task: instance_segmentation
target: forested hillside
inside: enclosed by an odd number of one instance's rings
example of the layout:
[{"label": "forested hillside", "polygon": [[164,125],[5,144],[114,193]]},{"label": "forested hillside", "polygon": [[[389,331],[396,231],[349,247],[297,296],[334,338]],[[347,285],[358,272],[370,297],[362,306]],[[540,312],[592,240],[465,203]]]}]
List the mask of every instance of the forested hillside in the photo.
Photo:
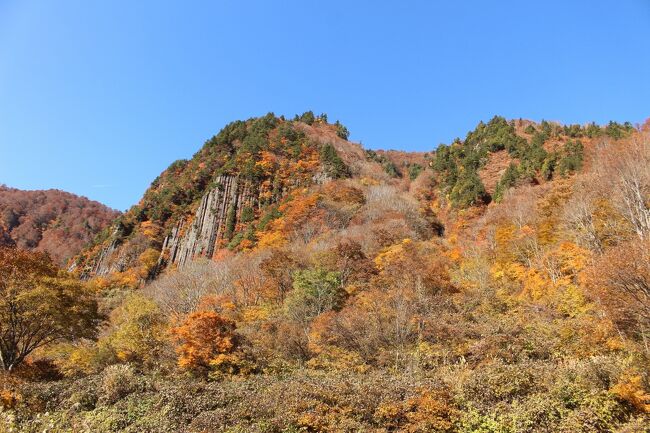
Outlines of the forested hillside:
[{"label": "forested hillside", "polygon": [[111,224],[119,213],[97,202],[58,190],[36,191],[24,191],[0,185],[0,245],[14,245],[19,248],[47,252],[57,264],[64,265],[68,259],[76,255],[93,240],[96,235]]},{"label": "forested hillside", "polygon": [[[39,254],[0,249],[0,351],[5,372],[0,381],[0,431],[190,432],[646,432],[650,420],[650,124],[567,125],[495,117],[461,138],[423,153],[369,150],[349,141],[345,126],[309,112],[291,119],[271,115],[228,124],[190,159],[175,162],[153,181],[140,202],[120,217],[75,259],[70,273],[58,272]],[[31,314],[36,300],[45,296],[54,307]]]}]

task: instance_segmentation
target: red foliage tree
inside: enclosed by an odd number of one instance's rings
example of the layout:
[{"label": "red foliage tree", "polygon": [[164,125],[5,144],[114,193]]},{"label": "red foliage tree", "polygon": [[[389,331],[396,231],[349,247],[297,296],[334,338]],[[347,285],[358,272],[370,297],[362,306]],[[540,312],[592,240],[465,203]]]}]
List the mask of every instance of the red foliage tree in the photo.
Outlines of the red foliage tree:
[{"label": "red foliage tree", "polygon": [[21,249],[33,250],[47,252],[57,264],[61,265],[77,253],[120,214],[97,202],[65,192],[57,190],[35,191],[26,191],[0,186],[0,245],[14,245]]}]

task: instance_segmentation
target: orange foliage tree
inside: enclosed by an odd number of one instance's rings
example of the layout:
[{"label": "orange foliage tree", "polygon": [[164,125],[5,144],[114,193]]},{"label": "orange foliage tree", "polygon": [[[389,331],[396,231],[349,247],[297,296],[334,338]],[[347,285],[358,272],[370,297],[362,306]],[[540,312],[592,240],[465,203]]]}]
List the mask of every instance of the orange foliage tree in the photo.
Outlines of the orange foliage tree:
[{"label": "orange foliage tree", "polygon": [[0,248],[0,368],[11,371],[36,349],[58,341],[93,336],[98,322],[97,307],[94,295],[80,282],[59,271],[46,254],[7,248]]},{"label": "orange foliage tree", "polygon": [[173,338],[177,344],[178,364],[182,369],[200,373],[205,373],[226,363],[232,364],[235,359],[235,353],[240,345],[240,340],[235,332],[236,326],[235,322],[223,317],[212,311],[198,311],[189,315],[180,326],[172,328],[171,332]]}]

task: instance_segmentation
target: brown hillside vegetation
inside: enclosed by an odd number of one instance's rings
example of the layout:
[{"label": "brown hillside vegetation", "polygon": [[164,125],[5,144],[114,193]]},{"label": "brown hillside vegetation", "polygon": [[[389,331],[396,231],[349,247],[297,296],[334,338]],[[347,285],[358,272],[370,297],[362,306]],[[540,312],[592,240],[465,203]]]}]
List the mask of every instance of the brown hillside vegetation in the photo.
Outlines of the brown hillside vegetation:
[{"label": "brown hillside vegetation", "polygon": [[57,264],[64,265],[68,259],[77,254],[117,217],[118,213],[97,202],[58,190],[36,191],[24,191],[0,185],[0,245],[13,245],[23,249],[47,252]]},{"label": "brown hillside vegetation", "polygon": [[509,165],[513,162],[513,158],[509,156],[507,151],[503,150],[494,152],[489,155],[489,159],[484,167],[480,170],[479,175],[480,178],[485,187],[486,191],[491,195],[495,193],[497,185],[499,181],[505,172]]},{"label": "brown hillside vegetation", "polygon": [[[309,112],[291,119],[271,115],[229,124],[190,160],[174,163],[154,181],[138,204],[116,220],[111,231],[77,257],[75,273],[87,280],[74,290],[96,294],[97,312],[86,310],[82,318],[102,322],[90,332],[76,331],[35,350],[0,380],[0,430],[118,432],[487,432],[646,432],[650,421],[650,129],[623,124],[569,126],[494,118],[450,144],[422,156],[366,150],[348,141],[345,127]],[[25,272],[0,286],[0,320],[14,310],[16,291],[30,293],[46,281],[37,257],[28,256]],[[0,253],[0,269],[11,269],[12,253]],[[492,187],[482,174],[498,178]],[[64,273],[57,281],[72,283]]]}]

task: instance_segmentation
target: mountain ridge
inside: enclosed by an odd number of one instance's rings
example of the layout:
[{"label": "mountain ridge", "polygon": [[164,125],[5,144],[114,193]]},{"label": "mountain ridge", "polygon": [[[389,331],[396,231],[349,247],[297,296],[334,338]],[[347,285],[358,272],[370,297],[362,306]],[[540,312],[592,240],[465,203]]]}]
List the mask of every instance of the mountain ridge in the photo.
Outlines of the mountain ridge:
[{"label": "mountain ridge", "polygon": [[[196,257],[212,257],[222,249],[237,249],[242,241],[246,249],[255,243],[256,224],[263,218],[273,220],[274,207],[295,188],[346,177],[417,188],[417,197],[437,195],[440,208],[481,206],[501,197],[506,189],[525,183],[537,184],[551,178],[555,169],[562,176],[581,169],[583,163],[593,152],[593,140],[599,137],[622,137],[635,131],[631,125],[612,122],[602,127],[591,123],[583,125],[563,125],[554,122],[505,119],[497,116],[487,123],[482,122],[462,140],[456,139],[451,145],[441,145],[433,152],[414,152],[364,149],[361,144],[348,141],[348,129],[338,122],[329,125],[326,115],[315,116],[311,111],[290,120],[270,113],[265,116],[232,122],[204,144],[191,159],[175,161],[153,181],[141,200],[117,220],[111,233],[105,233],[94,249],[84,251],[71,266],[85,278],[126,272],[138,268],[127,280],[145,282],[169,265],[182,265]],[[329,146],[333,150],[328,157],[336,161],[325,162],[321,151]],[[578,143],[577,155],[568,155],[566,147]],[[330,177],[331,164],[339,164],[341,172]],[[137,244],[132,248],[123,246],[123,242]],[[430,185],[420,185],[426,179],[431,178]],[[221,209],[212,213],[214,204]],[[464,175],[458,179],[458,167]],[[452,174],[446,166],[455,167]],[[213,198],[205,202],[212,192]]]},{"label": "mountain ridge", "polygon": [[56,263],[63,265],[72,257],[78,254],[87,244],[91,242],[96,234],[112,223],[119,213],[96,201],[57,189],[37,190],[22,190],[0,185],[0,243],[7,245],[15,245],[21,248],[48,252]]},{"label": "mountain ridge", "polygon": [[[107,227],[72,263],[73,273],[58,271],[39,255],[0,248],[0,283],[12,280],[16,262],[28,264],[13,286],[26,292],[23,308],[2,310],[38,325],[46,318],[56,323],[64,341],[28,352],[6,343],[0,348],[16,374],[0,384],[0,403],[11,412],[0,411],[0,425],[99,431],[156,431],[351,432],[355,431],[528,432],[564,431],[641,432],[648,423],[650,388],[648,374],[650,315],[650,122],[638,128],[623,124],[577,126],[513,121],[497,116],[434,152],[418,154],[369,150],[347,140],[345,127],[309,112],[290,120],[272,115],[229,124],[191,159],[174,163],[153,182],[141,201]],[[74,313],[62,315],[40,300],[45,293],[53,303]],[[44,285],[25,284],[31,277]]]}]

